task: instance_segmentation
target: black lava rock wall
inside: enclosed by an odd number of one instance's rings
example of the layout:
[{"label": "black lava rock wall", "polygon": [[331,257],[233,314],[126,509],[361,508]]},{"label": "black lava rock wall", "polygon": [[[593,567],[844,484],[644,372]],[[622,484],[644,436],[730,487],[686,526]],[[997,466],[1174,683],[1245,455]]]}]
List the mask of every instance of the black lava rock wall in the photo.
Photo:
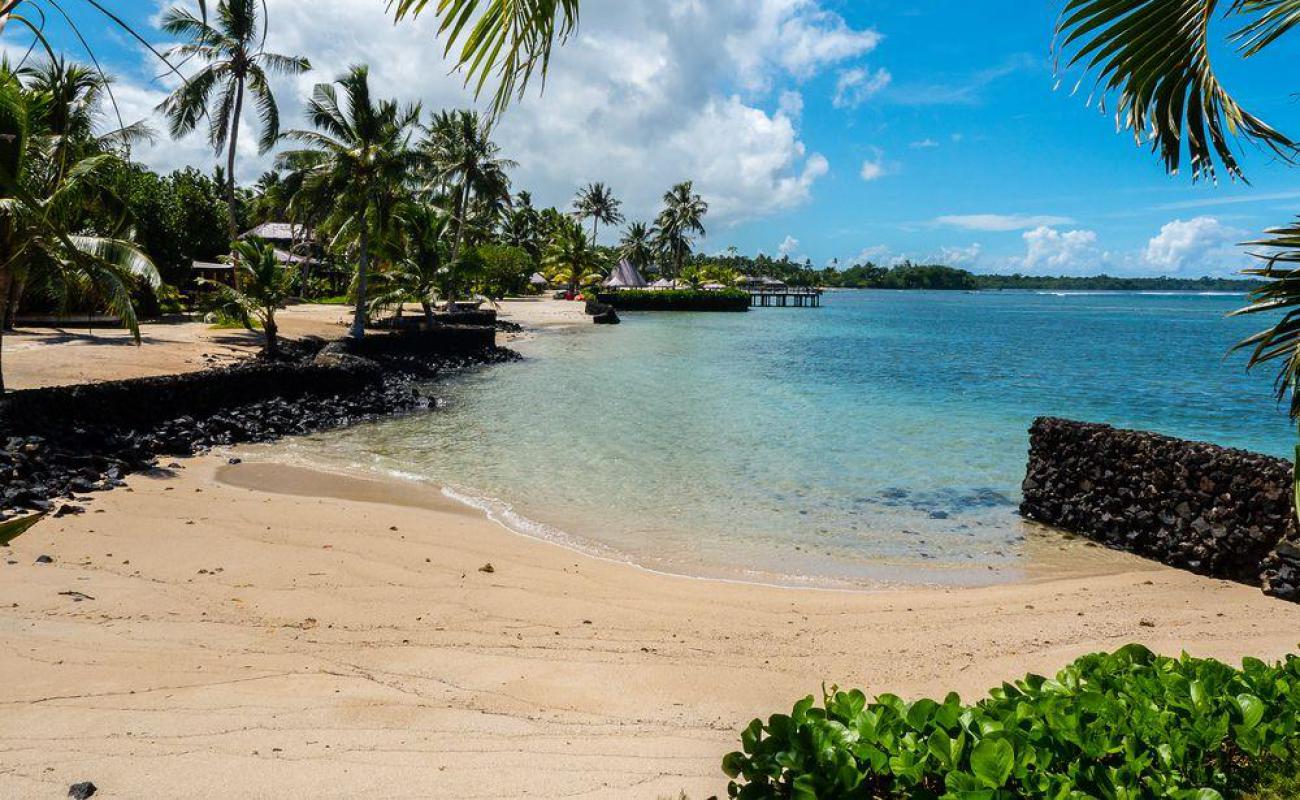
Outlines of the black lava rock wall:
[{"label": "black lava rock wall", "polygon": [[1300,549],[1293,545],[1297,535],[1292,496],[1292,465],[1288,461],[1250,452],[1143,432],[1053,418],[1039,418],[1030,429],[1030,453],[1020,513],[1027,518],[1085,536],[1100,543],[1198,573],[1262,586],[1271,594],[1300,600]]},{"label": "black lava rock wall", "polygon": [[80,496],[120,486],[126,474],[154,467],[158,457],[187,455],[216,446],[263,441],[354,424],[365,420],[429,407],[430,400],[417,389],[417,383],[446,369],[511,360],[516,354],[496,347],[493,328],[445,328],[435,332],[371,337],[360,345],[330,345],[334,358],[322,360],[311,349],[294,362],[249,361],[235,366],[171,376],[19,391],[0,399],[0,520],[22,512],[76,513]]}]

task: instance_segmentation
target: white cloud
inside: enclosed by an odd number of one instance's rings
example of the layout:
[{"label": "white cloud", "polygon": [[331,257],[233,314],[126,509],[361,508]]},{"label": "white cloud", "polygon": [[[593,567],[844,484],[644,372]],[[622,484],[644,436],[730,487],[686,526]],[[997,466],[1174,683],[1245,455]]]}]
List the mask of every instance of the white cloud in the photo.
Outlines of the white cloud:
[{"label": "white cloud", "polygon": [[[538,201],[567,207],[575,187],[589,180],[605,180],[625,202],[625,214],[647,218],[657,209],[661,195],[674,182],[691,178],[710,204],[711,229],[806,204],[816,182],[830,170],[825,156],[808,150],[799,131],[803,97],[790,86],[873,50],[882,37],[871,30],[855,30],[819,0],[670,0],[667,8],[634,3],[601,3],[584,6],[580,33],[554,54],[543,97],[537,97],[537,84],[502,120],[495,135],[506,155],[521,164],[513,176],[517,187],[532,189]],[[369,63],[374,94],[422,102],[426,110],[468,106],[473,100],[443,59],[432,14],[396,25],[377,16],[373,5],[352,0],[268,0],[271,23],[268,50],[309,56],[316,69],[311,74],[276,83],[284,127],[302,127],[301,102],[315,83],[333,79],[352,63]],[[178,143],[163,141],[136,156],[161,170],[191,163],[207,168],[216,160],[197,136]],[[252,127],[242,132],[239,178],[249,182],[270,164],[270,157],[257,157]],[[141,117],[162,97],[162,90],[123,85],[119,92],[136,92]]]},{"label": "white cloud", "polygon": [[909,146],[915,149],[930,149],[939,147],[939,143],[933,139],[928,138],[911,142]]},{"label": "white cloud", "polygon": [[804,101],[801,93],[793,90],[788,90],[782,92],[779,98],[778,107],[779,111],[792,119],[797,120],[802,116],[804,105]]},{"label": "white cloud", "polygon": [[1107,257],[1097,249],[1097,234],[1090,230],[1061,231],[1044,225],[1022,234],[1028,251],[1019,264],[1028,272],[1046,272],[1061,274],[1084,272],[1090,273],[1101,272],[1098,268]]},{"label": "white cloud", "polygon": [[798,249],[800,245],[800,240],[788,234],[778,247],[778,253],[782,256],[792,256]]},{"label": "white cloud", "polygon": [[941,246],[939,253],[939,261],[943,264],[956,267],[963,267],[972,265],[978,261],[984,249],[980,243],[973,243],[965,247],[957,246]]},{"label": "white cloud", "polygon": [[883,151],[875,149],[873,158],[865,159],[859,173],[863,181],[870,182],[885,176],[889,171],[884,159]]},{"label": "white cloud", "polygon": [[832,104],[837,108],[855,108],[887,87],[892,82],[892,76],[888,70],[880,68],[873,71],[864,67],[857,67],[840,72]]},{"label": "white cloud", "polygon": [[1232,228],[1209,216],[1201,216],[1188,220],[1176,219],[1164,225],[1158,234],[1150,239],[1142,255],[1142,266],[1166,273],[1223,274],[1238,271],[1243,265],[1243,253],[1236,245],[1246,233]]},{"label": "white cloud", "polygon": [[1068,217],[1048,215],[1030,215],[974,214],[972,215],[948,215],[938,217],[934,220],[935,224],[971,230],[991,232],[1004,232],[1067,224],[1074,221]]}]

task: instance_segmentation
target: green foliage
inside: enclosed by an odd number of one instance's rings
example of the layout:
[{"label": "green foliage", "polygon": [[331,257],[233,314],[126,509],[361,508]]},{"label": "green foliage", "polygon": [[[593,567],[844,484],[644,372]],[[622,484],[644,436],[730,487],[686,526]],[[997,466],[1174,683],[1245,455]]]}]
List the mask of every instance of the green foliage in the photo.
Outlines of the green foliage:
[{"label": "green foliage", "polygon": [[150,255],[166,283],[181,287],[189,284],[191,263],[195,260],[212,262],[228,251],[225,202],[221,196],[221,188],[209,177],[190,167],[162,176],[134,164],[122,169],[117,180],[118,190],[134,223],[136,240],[144,251]]},{"label": "green foliage", "polygon": [[742,749],[723,760],[731,797],[740,800],[886,798],[944,798],[948,800],[1008,800],[1012,798],[1221,800],[1265,784],[1288,781],[1290,797],[1296,797],[1296,784],[1283,777],[1300,771],[1300,657],[1273,666],[1249,658],[1239,670],[1213,660],[1161,657],[1132,644],[1114,653],[1084,656],[1051,679],[1031,675],[1013,684],[1004,684],[975,705],[964,705],[954,693],[940,702],[926,698],[910,703],[887,693],[870,702],[861,691],[829,691],[819,709],[811,696],[796,704],[792,713],[754,721],[741,733]]},{"label": "green foliage", "polygon": [[211,300],[212,307],[230,319],[236,320],[249,329],[254,329],[254,319],[265,332],[265,351],[268,356],[278,355],[278,328],[275,317],[276,311],[285,307],[292,296],[292,287],[297,277],[296,270],[280,262],[273,245],[255,237],[232,243],[232,259],[240,278],[237,282],[238,288],[211,281],[203,282],[214,290]]},{"label": "green foliage", "polygon": [[[503,112],[513,97],[522,96],[535,68],[540,67],[544,77],[555,40],[562,42],[577,28],[580,0],[531,0],[508,2],[476,0],[439,0],[433,4],[439,38],[445,42],[443,56],[450,55],[456,60],[456,68],[464,72],[466,85],[472,84],[476,97],[494,76],[499,83],[492,102],[495,115]],[[431,0],[389,0],[389,7],[399,21],[407,17],[415,18],[425,11]]]},{"label": "green foliage", "polygon": [[478,291],[486,297],[496,300],[509,295],[524,293],[528,286],[528,280],[534,269],[532,258],[522,248],[505,245],[492,244],[479,247],[476,251],[480,264],[477,286]]},{"label": "green foliage", "polygon": [[687,289],[671,290],[623,290],[607,295],[600,295],[601,301],[609,303],[619,310],[654,311],[748,311],[750,298],[746,291],[734,289],[710,291]]}]

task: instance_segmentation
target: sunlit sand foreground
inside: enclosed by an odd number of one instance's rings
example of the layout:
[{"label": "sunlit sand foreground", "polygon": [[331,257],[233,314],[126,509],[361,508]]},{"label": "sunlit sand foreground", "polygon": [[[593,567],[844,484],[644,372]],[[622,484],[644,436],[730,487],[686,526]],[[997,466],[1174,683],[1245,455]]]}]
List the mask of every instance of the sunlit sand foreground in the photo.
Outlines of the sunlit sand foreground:
[{"label": "sunlit sand foreground", "polygon": [[666,576],[595,559],[512,533],[424,488],[257,463],[230,466],[215,453],[165,474],[132,476],[129,488],[98,496],[86,514],[43,521],[0,553],[0,797],[60,797],[74,781],[94,780],[104,797],[526,797],[653,798],[684,790],[697,799],[726,791],[718,763],[750,718],[782,710],[827,682],[914,695],[959,690],[969,696],[1026,671],[1052,671],[1081,653],[1138,641],[1158,649],[1230,659],[1283,656],[1300,641],[1300,608],[1266,598],[1255,589],[1209,580],[1080,545],[1080,573],[985,589],[912,589],[862,593],[783,589]]}]

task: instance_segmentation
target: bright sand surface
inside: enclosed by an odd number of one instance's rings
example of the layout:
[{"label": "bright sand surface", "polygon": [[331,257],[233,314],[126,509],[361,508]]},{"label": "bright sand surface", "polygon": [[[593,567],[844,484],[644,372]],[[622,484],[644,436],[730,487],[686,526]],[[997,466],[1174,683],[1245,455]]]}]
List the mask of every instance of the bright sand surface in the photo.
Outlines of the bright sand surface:
[{"label": "bright sand surface", "polygon": [[[1300,643],[1300,608],[1264,597],[1257,589],[1194,576],[1046,533],[1025,543],[1030,581],[984,588],[909,588],[856,593],[780,588],[667,576],[590,557],[512,533],[422,485],[316,472],[259,461],[274,452],[250,447],[242,464],[227,466],[228,452],[190,459],[174,470],[129,477],[129,488],[97,496],[84,514],[42,521],[0,553],[0,798],[63,797],[70,783],[91,779],[105,798],[229,797],[659,798],[684,790],[695,800],[726,792],[719,762],[750,718],[781,711],[827,682],[913,696],[959,690],[968,697],[1028,671],[1051,672],[1082,653],[1138,641],[1170,654],[1278,658]],[[577,305],[540,301],[509,306],[509,316],[538,325],[578,321]],[[51,365],[72,363],[65,344],[42,349]],[[144,372],[136,365],[94,368],[117,377]],[[32,366],[31,381],[58,382]]]},{"label": "bright sand surface", "polygon": [[1138,641],[1160,650],[1226,658],[1282,656],[1300,639],[1300,608],[1266,598],[1256,589],[1198,577],[1076,543],[1063,551],[1075,567],[1020,584],[974,589],[918,588],[852,593],[715,582],[650,573],[516,535],[420,486],[311,472],[276,464],[226,465],[224,453],[189,460],[170,474],[132,476],[129,488],[98,496],[87,514],[43,521],[0,552],[0,797],[61,797],[70,783],[92,779],[105,797],[522,797],[655,798],[685,790],[697,800],[726,790],[718,765],[750,718],[782,710],[827,682],[914,695],[958,690],[971,697],[1006,678],[1056,669],[1079,654]]},{"label": "bright sand surface", "polygon": [[[140,344],[125,330],[117,328],[20,328],[16,333],[6,333],[3,340],[3,364],[6,383],[9,390],[181,373],[228,364],[255,354],[262,347],[262,334],[241,329],[219,329],[197,320],[142,323]],[[328,340],[344,337],[351,317],[350,306],[305,304],[286,308],[276,315],[281,335],[287,338],[316,337]],[[584,322],[582,304],[539,298],[501,301],[499,318],[537,328]],[[512,335],[504,335],[501,344],[509,344]],[[417,313],[414,306],[407,307],[406,314]]]}]

